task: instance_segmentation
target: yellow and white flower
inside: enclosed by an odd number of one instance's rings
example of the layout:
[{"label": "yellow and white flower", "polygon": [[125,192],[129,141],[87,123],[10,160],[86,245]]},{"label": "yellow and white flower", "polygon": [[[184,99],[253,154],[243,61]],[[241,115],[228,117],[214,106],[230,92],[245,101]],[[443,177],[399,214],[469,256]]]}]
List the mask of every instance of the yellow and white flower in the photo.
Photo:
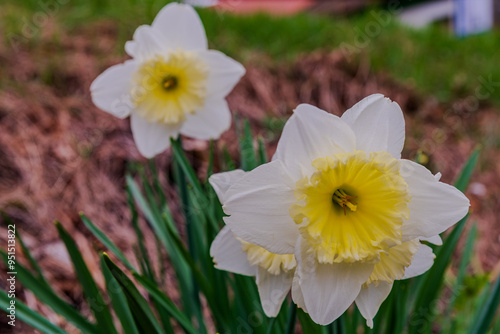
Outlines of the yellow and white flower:
[{"label": "yellow and white flower", "polygon": [[[420,243],[420,239],[440,243],[439,235],[467,214],[470,202],[459,190],[442,182],[422,165],[400,158],[405,138],[405,125],[402,111],[397,104],[378,94],[367,97],[349,110],[340,118],[309,105],[299,105],[286,124],[272,161],[244,174],[227,188],[221,201],[226,215],[225,222],[234,234],[243,240],[261,247],[274,254],[295,254],[297,264],[292,289],[292,298],[316,322],[323,325],[334,321],[355,301],[370,326],[379,307],[390,291],[394,280],[420,275],[431,267],[434,256],[430,248]],[[210,181],[215,187],[222,179],[215,174]]]},{"label": "yellow and white flower", "polygon": [[[266,315],[270,317],[276,317],[283,302],[291,288],[295,270],[297,264],[295,258],[294,254],[273,254],[261,247],[248,243],[234,235],[228,226],[225,226],[217,236],[211,246],[210,253],[214,260],[216,268],[248,276],[255,276],[262,307]],[[225,194],[230,185],[238,181],[246,172],[239,170],[212,175],[211,182],[221,202],[225,203]]]},{"label": "yellow and white flower", "polygon": [[243,66],[220,52],[207,49],[207,40],[201,20],[193,8],[187,5],[172,3],[163,8],[156,17],[151,26],[147,25],[140,26],[134,33],[133,40],[126,43],[125,50],[133,58],[108,69],[95,79],[90,88],[93,102],[99,108],[120,118],[131,116],[131,129],[138,149],[142,155],[149,158],[165,150],[170,144],[170,138],[174,138],[181,134],[200,139],[217,139],[231,124],[231,115],[225,97],[233,88],[245,72]]}]

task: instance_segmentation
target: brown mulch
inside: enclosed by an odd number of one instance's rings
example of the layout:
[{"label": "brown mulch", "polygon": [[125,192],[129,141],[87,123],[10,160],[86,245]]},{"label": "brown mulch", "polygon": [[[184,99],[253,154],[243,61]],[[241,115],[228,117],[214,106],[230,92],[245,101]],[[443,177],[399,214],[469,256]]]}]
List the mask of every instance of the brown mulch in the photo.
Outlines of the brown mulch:
[{"label": "brown mulch", "polygon": [[[61,221],[78,243],[87,263],[102,287],[103,281],[99,273],[98,251],[102,247],[80,222],[79,212],[84,212],[132,259],[135,240],[125,190],[125,174],[131,161],[145,162],[136,149],[131,134],[128,120],[119,120],[99,110],[91,103],[89,87],[93,79],[106,68],[125,59],[114,56],[116,31],[112,23],[99,23],[57,43],[49,39],[33,46],[14,50],[0,43],[0,174],[0,208],[14,223],[55,288],[75,305],[82,307],[82,293],[76,283],[70,261],[53,225],[54,219]],[[274,65],[273,61],[247,64],[247,73],[227,99],[234,113],[249,119],[254,133],[262,136],[268,145],[270,157],[279,137],[270,125],[274,121],[287,117],[299,103],[310,103],[338,115],[364,97],[373,93],[382,93],[399,103],[405,113],[407,124],[407,140],[403,157],[414,159],[420,150],[428,157],[427,166],[435,172],[440,171],[444,182],[452,182],[477,143],[484,142],[484,151],[468,195],[472,203],[472,222],[477,222],[480,237],[477,243],[473,264],[476,271],[500,271],[500,226],[497,218],[500,214],[500,179],[499,148],[488,141],[498,140],[496,131],[500,128],[500,113],[485,104],[471,113],[461,113],[460,100],[452,106],[442,105],[432,98],[423,96],[383,74],[373,74],[365,59],[348,60],[339,52],[319,52],[303,57],[290,65]],[[184,144],[200,176],[204,176],[208,161],[207,142],[185,139]],[[31,307],[46,315],[56,323],[63,323],[61,319],[37,301],[31,292],[19,289],[18,294]],[[218,152],[225,145],[233,156],[238,157],[235,124],[217,143]],[[170,158],[168,151],[154,159],[160,171],[168,171]],[[0,244],[7,245],[6,221],[1,224]],[[146,240],[153,240],[143,221]],[[5,281],[5,269],[0,274],[2,289]],[[154,242],[149,242],[152,253],[155,248]]]}]

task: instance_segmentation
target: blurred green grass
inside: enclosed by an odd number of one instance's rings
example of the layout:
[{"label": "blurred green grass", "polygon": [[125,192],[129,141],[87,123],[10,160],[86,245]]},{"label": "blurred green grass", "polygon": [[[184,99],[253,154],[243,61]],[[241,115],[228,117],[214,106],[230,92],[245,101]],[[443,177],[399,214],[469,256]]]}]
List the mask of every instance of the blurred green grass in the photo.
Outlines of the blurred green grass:
[{"label": "blurred green grass", "polygon": [[[222,51],[239,61],[246,62],[262,54],[273,62],[291,62],[302,54],[317,50],[331,50],[341,47],[353,51],[350,55],[356,62],[361,58],[369,63],[373,70],[385,72],[397,79],[415,88],[418,92],[435,96],[439,101],[449,102],[459,98],[474,98],[481,103],[490,102],[500,107],[500,67],[496,64],[495,57],[500,49],[500,34],[498,30],[464,38],[456,38],[444,24],[438,24],[419,31],[398,24],[394,14],[379,8],[373,8],[357,16],[346,18],[321,16],[305,13],[284,17],[274,17],[266,14],[236,15],[228,8],[220,11],[205,9],[198,10],[205,26],[211,47]],[[22,36],[23,31],[32,28],[39,33],[45,28],[36,29],[44,16],[50,18],[70,33],[80,28],[101,20],[115,21],[118,31],[119,45],[130,38],[138,25],[150,23],[158,11],[167,1],[148,0],[144,1],[128,0],[117,2],[110,0],[22,0],[4,0],[0,6],[0,27],[7,42],[11,36]],[[125,53],[120,47],[116,52]]]}]

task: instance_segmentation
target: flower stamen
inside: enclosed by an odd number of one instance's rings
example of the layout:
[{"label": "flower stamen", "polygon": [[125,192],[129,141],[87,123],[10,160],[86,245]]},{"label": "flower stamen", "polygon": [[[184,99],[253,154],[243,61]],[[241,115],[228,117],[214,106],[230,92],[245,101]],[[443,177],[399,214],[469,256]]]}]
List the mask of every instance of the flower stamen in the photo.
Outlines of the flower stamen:
[{"label": "flower stamen", "polygon": [[339,188],[334,193],[332,197],[332,201],[342,207],[344,211],[344,215],[347,215],[346,207],[348,207],[354,213],[357,209],[357,203],[353,200],[357,198],[357,196],[351,196],[347,194],[344,190]]},{"label": "flower stamen", "polygon": [[175,89],[176,88],[178,84],[178,80],[176,76],[172,75],[168,75],[162,79],[162,86],[166,91],[170,91]]}]

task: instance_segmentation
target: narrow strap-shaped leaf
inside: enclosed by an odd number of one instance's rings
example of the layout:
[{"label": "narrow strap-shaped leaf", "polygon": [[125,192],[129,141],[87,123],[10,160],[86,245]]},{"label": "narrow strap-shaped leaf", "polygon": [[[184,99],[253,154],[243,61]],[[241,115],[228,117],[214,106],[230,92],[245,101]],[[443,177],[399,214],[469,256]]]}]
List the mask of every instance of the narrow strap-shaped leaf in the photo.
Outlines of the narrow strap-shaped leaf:
[{"label": "narrow strap-shaped leaf", "polygon": [[[206,208],[210,203],[209,199],[208,199],[203,187],[198,178],[194,170],[188,161],[185,155],[181,145],[180,140],[178,141],[171,139],[172,149],[174,153],[174,158],[181,170],[185,174],[185,178],[192,187],[197,200],[200,204],[200,207]],[[205,210],[205,213],[209,220],[214,226],[217,225],[218,221],[214,214],[213,210]],[[181,184],[178,182],[179,186]],[[181,180],[179,177],[179,181]]]},{"label": "narrow strap-shaped leaf", "polygon": [[500,317],[498,317],[496,321],[496,324],[495,324],[493,329],[491,333],[500,333]]},{"label": "narrow strap-shaped leaf", "polygon": [[159,198],[158,199],[158,203],[163,206],[166,202],[166,197],[165,192],[164,192],[160,183],[158,171],[156,167],[155,161],[154,159],[150,159],[149,161],[149,165],[153,179],[153,187],[155,191]]},{"label": "narrow strap-shaped leaf", "polygon": [[117,317],[122,325],[122,329],[124,334],[140,334],[134,321],[134,319],[128,304],[126,296],[123,290],[117,280],[113,276],[108,268],[105,263],[102,254],[101,256],[101,266],[106,283],[107,291],[110,298]]},{"label": "narrow strap-shaped leaf", "polygon": [[241,168],[246,171],[251,170],[258,166],[255,150],[253,146],[253,139],[251,131],[250,124],[246,118],[243,122],[243,132],[239,142],[240,146]]},{"label": "narrow strap-shaped leaf", "polygon": [[443,245],[438,252],[434,264],[423,278],[416,300],[412,320],[410,323],[410,328],[409,333],[413,334],[425,332],[430,326],[431,321],[433,318],[431,315],[433,311],[432,306],[437,297],[443,282],[445,270],[449,263],[454,250],[467,221],[468,216],[467,214],[456,226],[446,239]]},{"label": "narrow strap-shaped leaf", "polygon": [[258,144],[259,160],[259,164],[263,164],[268,162],[266,148],[264,144],[263,138],[259,136],[258,139]]},{"label": "narrow strap-shaped leaf", "polygon": [[290,307],[288,315],[287,323],[285,331],[285,333],[290,334],[294,334],[295,332],[296,317],[297,311],[297,306],[296,304],[292,302],[290,306]]},{"label": "narrow strap-shaped leaf", "polygon": [[347,334],[344,319],[346,313],[345,313],[342,315],[334,321],[334,322],[327,326],[328,330],[329,333],[336,334]]},{"label": "narrow strap-shaped leaf", "polygon": [[466,163],[457,179],[454,186],[463,192],[465,191],[470,181],[470,179],[475,168],[477,164],[481,150],[478,146],[473,152]]},{"label": "narrow strap-shaped leaf", "polygon": [[274,329],[275,324],[277,320],[277,319],[275,316],[273,319],[272,317],[268,325],[268,327],[266,333],[267,334],[272,334]]},{"label": "narrow strap-shaped leaf", "polygon": [[18,231],[16,231],[16,235],[18,239],[21,246],[21,248],[26,257],[27,257],[30,264],[37,274],[37,275],[44,284],[49,285],[41,270],[41,269],[36,261],[32,256],[30,251],[29,250],[25,245]]},{"label": "narrow strap-shaped leaf", "polygon": [[454,307],[457,298],[463,286],[464,279],[466,274],[466,270],[473,252],[474,248],[475,239],[477,235],[477,230],[476,225],[472,225],[472,227],[468,235],[466,242],[464,251],[461,259],[458,273],[454,288],[453,288],[450,299],[447,309],[447,315],[450,315]]},{"label": "narrow strap-shaped leaf", "polygon": [[165,219],[165,215],[158,217],[155,213],[155,211],[151,209],[150,204],[144,197],[142,193],[139,189],[135,181],[129,176],[127,176],[127,184],[128,188],[138,206],[146,217],[147,220],[168,253],[173,267],[178,279],[183,304],[187,310],[190,310],[190,305],[191,301],[190,297],[192,289],[191,286],[191,274],[189,266],[180,254],[177,244],[172,240],[171,235],[174,235],[178,237],[178,234],[170,222]]},{"label": "narrow strap-shaped leaf", "polygon": [[190,184],[193,186],[197,193],[203,195],[203,189],[200,183],[196,174],[191,166],[188,161],[182,149],[181,145],[177,140],[171,139],[172,150],[174,154],[174,158],[179,164]]},{"label": "narrow strap-shaped leaf", "polygon": [[312,320],[309,315],[302,310],[303,309],[298,309],[297,312],[297,316],[300,322],[303,332],[304,333],[309,333],[322,334],[326,333],[326,328],[325,326],[321,326],[312,321]]},{"label": "narrow strap-shaped leaf", "polygon": [[62,329],[48,321],[47,319],[37,312],[30,309],[29,307],[19,300],[9,298],[8,293],[0,289],[0,308],[7,313],[8,322],[12,320],[9,317],[10,312],[9,308],[15,307],[15,318],[18,318],[25,323],[38,330],[44,333],[51,334],[66,334],[66,332]]},{"label": "narrow strap-shaped leaf", "polygon": [[213,174],[214,162],[215,148],[215,144],[213,140],[211,138],[210,142],[209,151],[209,160],[207,170],[207,180],[208,182],[208,178]]},{"label": "narrow strap-shaped leaf", "polygon": [[149,292],[151,296],[161,304],[167,311],[179,324],[187,333],[197,333],[195,329],[189,320],[175,305],[170,298],[157,288],[157,286],[150,281],[145,277],[138,274],[139,273],[133,273],[135,279]]},{"label": "narrow strap-shaped leaf", "polygon": [[94,236],[108,248],[127,268],[131,270],[135,270],[135,269],[125,256],[119,249],[100,229],[87,217],[82,213],[80,213],[80,217],[87,228],[92,232]]},{"label": "narrow strap-shaped leaf", "polygon": [[161,323],[163,326],[165,334],[174,334],[174,330],[170,321],[170,317],[168,312],[161,303],[157,302],[157,300],[153,299],[152,302],[154,306],[158,313]]},{"label": "narrow strap-shaped leaf", "polygon": [[113,263],[106,253],[102,255],[104,262],[111,274],[119,284],[125,295],[132,314],[138,327],[140,333],[146,333],[151,334],[158,333],[162,333],[163,331],[148,303],[140,293],[134,284],[120,268]]},{"label": "narrow strap-shaped leaf", "polygon": [[409,284],[410,284],[409,280],[399,280],[395,282],[392,291],[396,291],[394,294],[393,313],[394,329],[394,333],[402,333],[404,328],[407,318]]},{"label": "narrow strap-shaped leaf", "polygon": [[[44,284],[40,284],[39,278],[34,276],[31,272],[20,263],[16,263],[16,270],[18,274],[17,277],[23,286],[34,293],[38,300],[43,301],[44,303],[79,329],[87,334],[100,333],[100,332],[96,326],[90,322],[71,305],[63,300],[58,296],[55,293],[50,287]],[[7,255],[2,249],[0,252],[5,263],[7,263]]]},{"label": "narrow strap-shaped leaf", "polygon": [[231,156],[227,148],[228,147],[224,145],[222,149],[223,153],[224,163],[226,168],[224,170],[230,171],[236,169],[236,165]]},{"label": "narrow strap-shaped leaf", "polygon": [[64,243],[72,261],[72,263],[79,281],[82,286],[84,294],[93,313],[97,321],[98,327],[101,333],[106,334],[110,334],[117,333],[113,323],[111,314],[107,305],[88,268],[83,259],[82,255],[73,239],[59,222],[55,224],[61,239]]},{"label": "narrow strap-shaped leaf", "polygon": [[[141,260],[145,266],[148,277],[152,280],[156,282],[156,276],[154,271],[154,267],[152,266],[149,254],[145,245],[142,231],[138,224],[138,218],[136,211],[132,221],[137,237],[141,258]],[[150,208],[154,215],[156,220],[162,223],[161,220],[161,209],[158,204],[152,187],[149,183],[145,175],[141,173],[142,184],[144,192],[143,192],[146,196],[147,201],[150,206]],[[128,188],[129,200],[129,205],[134,208],[135,208],[130,191]]]},{"label": "narrow strap-shaped leaf", "polygon": [[494,285],[484,306],[478,316],[475,320],[474,326],[470,332],[472,334],[479,334],[486,333],[489,327],[493,320],[498,307],[500,303],[500,277],[498,277]]},{"label": "narrow strap-shaped leaf", "polygon": [[141,192],[137,184],[130,175],[127,175],[126,178],[127,185],[134,199],[149,222],[154,225],[155,230],[157,229],[156,233],[161,233],[160,238],[163,238],[165,233],[165,229],[162,224],[158,222],[158,217],[156,217],[153,211]]}]

